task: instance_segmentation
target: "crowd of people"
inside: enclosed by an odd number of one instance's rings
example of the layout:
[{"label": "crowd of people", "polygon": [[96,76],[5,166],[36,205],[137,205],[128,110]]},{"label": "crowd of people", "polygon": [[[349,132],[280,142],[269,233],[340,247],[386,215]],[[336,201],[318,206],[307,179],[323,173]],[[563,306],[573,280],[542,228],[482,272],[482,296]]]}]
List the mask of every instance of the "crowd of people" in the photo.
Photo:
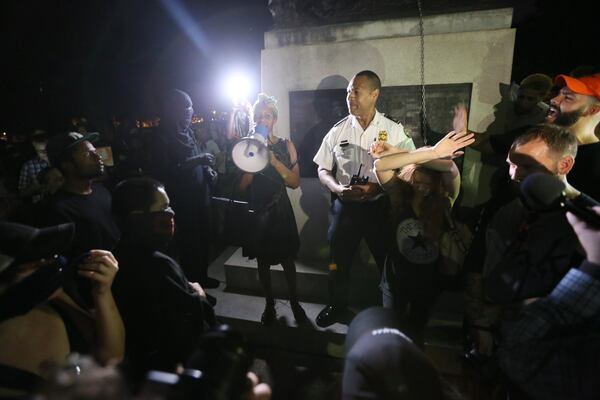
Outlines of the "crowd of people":
[{"label": "crowd of people", "polygon": [[[496,120],[484,133],[468,129],[466,106],[456,105],[452,130],[432,146],[418,148],[402,126],[376,110],[382,83],[375,72],[366,70],[353,75],[347,89],[348,115],[326,131],[313,160],[320,181],[331,194],[329,238],[329,301],[314,320],[323,329],[343,320],[349,305],[349,279],[359,243],[364,239],[378,267],[382,307],[360,313],[348,330],[346,363],[341,388],[343,398],[443,399],[456,397],[425,354],[425,329],[438,296],[444,289],[464,292],[465,360],[490,385],[500,385],[510,399],[593,399],[600,395],[594,374],[600,363],[595,355],[599,337],[600,283],[600,203],[600,153],[600,74],[586,69],[553,78],[536,73],[523,80],[511,105],[497,111]],[[202,381],[196,394],[210,397],[206,388],[226,387],[224,398],[269,398],[272,391],[247,370],[247,359],[241,356],[234,334],[223,327],[213,309],[216,300],[204,290],[220,286],[208,273],[208,267],[219,247],[215,238],[225,231],[223,216],[211,208],[214,195],[238,199],[254,209],[242,245],[244,255],[255,260],[266,305],[260,321],[267,328],[277,320],[269,268],[281,264],[287,282],[291,309],[298,326],[311,325],[297,294],[295,261],[301,244],[288,191],[300,186],[300,168],[296,146],[290,139],[274,134],[278,116],[277,100],[261,92],[253,106],[239,104],[219,133],[211,124],[192,125],[193,105],[189,94],[174,89],[163,96],[159,126],[113,136],[111,166],[96,147],[100,135],[83,129],[52,133],[37,129],[29,136],[33,157],[22,164],[16,189],[19,201],[5,201],[0,233],[0,396],[22,396],[47,386],[55,377],[81,367],[67,363],[72,353],[90,354],[100,366],[121,365],[127,393],[146,393],[158,380],[157,371],[172,374],[181,382]],[[461,174],[455,161],[469,145],[483,153],[498,170],[492,184],[493,197],[473,211],[477,218],[463,220],[453,207],[460,202]],[[269,159],[265,168],[253,173],[237,168],[230,152],[240,139],[262,131]],[[231,361],[241,371],[208,374],[197,367],[209,357]],[[368,312],[377,317],[367,325],[357,320],[369,320]],[[547,189],[558,186],[557,196]]]}]

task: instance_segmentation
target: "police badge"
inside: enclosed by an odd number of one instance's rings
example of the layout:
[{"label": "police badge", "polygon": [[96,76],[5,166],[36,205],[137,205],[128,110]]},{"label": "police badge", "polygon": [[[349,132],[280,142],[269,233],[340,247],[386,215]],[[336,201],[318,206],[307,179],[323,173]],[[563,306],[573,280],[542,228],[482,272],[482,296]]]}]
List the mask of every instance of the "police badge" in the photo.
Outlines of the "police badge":
[{"label": "police badge", "polygon": [[378,141],[386,142],[388,139],[388,135],[387,131],[383,130],[378,133]]}]

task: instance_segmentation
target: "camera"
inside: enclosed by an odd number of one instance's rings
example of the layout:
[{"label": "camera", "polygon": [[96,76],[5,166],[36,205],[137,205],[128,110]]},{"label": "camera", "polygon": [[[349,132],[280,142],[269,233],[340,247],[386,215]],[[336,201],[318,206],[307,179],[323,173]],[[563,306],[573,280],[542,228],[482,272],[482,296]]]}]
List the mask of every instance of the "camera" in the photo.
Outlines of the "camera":
[{"label": "camera", "polygon": [[160,395],[163,399],[174,400],[186,399],[203,400],[236,400],[243,399],[245,394],[252,389],[251,383],[246,376],[253,359],[247,354],[244,338],[240,333],[232,329],[227,325],[222,325],[214,330],[206,333],[201,338],[197,349],[185,365],[183,372],[177,374],[158,371],[149,371],[142,392],[152,396]]},{"label": "camera", "polygon": [[55,291],[62,287],[64,288],[71,282],[76,282],[77,276],[77,267],[83,258],[84,258],[90,253],[86,253],[80,256],[70,259],[63,256],[57,255],[52,256],[45,259],[38,260],[36,269],[30,275],[7,288],[0,296],[0,321],[18,316],[26,313],[37,305],[48,299]]},{"label": "camera", "polygon": [[65,278],[63,284],[63,288],[68,295],[77,303],[81,306],[91,309],[94,307],[94,303],[92,295],[92,282],[87,278],[81,276],[77,273],[79,265],[88,257],[90,256],[90,252],[85,252],[77,256],[70,258],[59,256],[65,272]]},{"label": "camera", "polygon": [[367,184],[369,179],[368,176],[360,176],[360,173],[363,166],[363,164],[360,164],[358,171],[356,174],[352,175],[349,185],[351,186],[354,185],[363,185]]}]

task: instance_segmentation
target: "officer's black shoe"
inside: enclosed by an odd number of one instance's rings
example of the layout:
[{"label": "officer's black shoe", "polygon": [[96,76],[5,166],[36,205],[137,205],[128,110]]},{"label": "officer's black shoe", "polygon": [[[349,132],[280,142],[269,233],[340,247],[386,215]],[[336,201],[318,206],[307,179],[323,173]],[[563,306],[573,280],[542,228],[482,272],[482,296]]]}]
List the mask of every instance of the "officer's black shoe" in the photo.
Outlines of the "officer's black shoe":
[{"label": "officer's black shoe", "polygon": [[341,307],[330,305],[328,305],[319,313],[315,321],[318,326],[324,328],[329,326],[337,322],[339,317],[346,311],[346,307]]}]

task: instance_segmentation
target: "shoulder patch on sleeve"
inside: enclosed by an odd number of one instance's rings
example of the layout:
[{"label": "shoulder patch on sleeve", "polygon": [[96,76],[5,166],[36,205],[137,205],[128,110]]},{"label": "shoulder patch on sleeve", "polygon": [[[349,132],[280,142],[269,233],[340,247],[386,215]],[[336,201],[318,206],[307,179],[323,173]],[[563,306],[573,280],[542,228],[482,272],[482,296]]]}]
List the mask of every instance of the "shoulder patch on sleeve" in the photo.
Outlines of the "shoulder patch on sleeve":
[{"label": "shoulder patch on sleeve", "polygon": [[336,127],[342,123],[350,117],[348,116],[345,117],[333,125],[333,127]]},{"label": "shoulder patch on sleeve", "polygon": [[389,119],[391,121],[396,124],[401,125],[401,120],[399,118],[388,115],[386,115],[385,118]]}]

